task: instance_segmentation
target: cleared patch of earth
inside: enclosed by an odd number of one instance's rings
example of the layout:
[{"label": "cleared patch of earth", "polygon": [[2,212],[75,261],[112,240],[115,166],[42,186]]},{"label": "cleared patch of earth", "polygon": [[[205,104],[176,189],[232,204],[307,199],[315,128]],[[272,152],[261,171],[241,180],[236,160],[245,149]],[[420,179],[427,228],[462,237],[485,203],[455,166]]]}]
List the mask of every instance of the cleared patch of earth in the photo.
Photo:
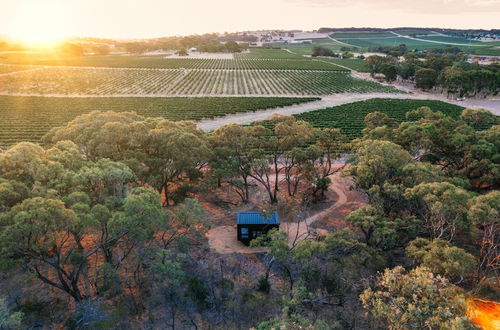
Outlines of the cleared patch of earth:
[{"label": "cleared patch of earth", "polygon": [[[291,222],[282,222],[280,225],[280,231],[287,232],[289,245],[292,246],[305,239],[319,235],[324,235],[332,230],[324,228],[314,228],[312,225],[317,222],[331,218],[335,211],[341,208],[348,202],[357,202],[353,200],[349,200],[349,197],[357,197],[349,193],[350,180],[340,176],[340,172],[331,176],[332,182],[327,193],[327,198],[331,199],[335,199],[335,203],[327,208],[315,214],[308,217],[299,223]],[[237,240],[236,224],[215,227],[209,230],[206,235],[209,246],[212,250],[220,254],[230,254],[234,253],[249,254],[266,252],[266,248],[251,248],[246,246]],[[338,164],[339,167],[343,164]],[[360,206],[364,204],[359,203]]]}]

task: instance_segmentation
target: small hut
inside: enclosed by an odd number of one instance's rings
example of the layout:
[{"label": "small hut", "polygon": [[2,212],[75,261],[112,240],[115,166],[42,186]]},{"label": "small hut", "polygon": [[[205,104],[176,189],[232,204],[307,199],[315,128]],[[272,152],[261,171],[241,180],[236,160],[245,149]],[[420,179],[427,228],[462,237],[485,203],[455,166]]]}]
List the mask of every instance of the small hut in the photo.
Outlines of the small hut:
[{"label": "small hut", "polygon": [[270,214],[265,216],[259,212],[239,212],[237,215],[237,239],[242,242],[246,245],[249,245],[250,241],[256,238],[266,234],[270,229],[277,228],[279,231],[279,218],[277,212],[274,212]]}]

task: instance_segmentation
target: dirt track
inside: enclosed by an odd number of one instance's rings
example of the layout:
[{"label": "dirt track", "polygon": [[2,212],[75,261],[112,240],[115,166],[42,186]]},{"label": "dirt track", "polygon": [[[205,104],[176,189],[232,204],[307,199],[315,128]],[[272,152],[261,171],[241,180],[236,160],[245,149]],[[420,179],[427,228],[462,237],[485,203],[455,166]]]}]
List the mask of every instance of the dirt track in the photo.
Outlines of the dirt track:
[{"label": "dirt track", "polygon": [[266,120],[273,114],[292,115],[341,105],[354,102],[377,98],[415,99],[430,100],[437,100],[473,108],[485,108],[491,111],[496,115],[500,115],[500,100],[474,100],[458,101],[446,99],[445,96],[422,92],[412,92],[411,94],[389,93],[349,93],[324,96],[321,100],[293,105],[284,107],[260,110],[252,112],[234,114],[216,118],[198,121],[198,127],[206,131],[212,131],[223,125],[231,123],[244,124],[249,124],[256,121]]}]

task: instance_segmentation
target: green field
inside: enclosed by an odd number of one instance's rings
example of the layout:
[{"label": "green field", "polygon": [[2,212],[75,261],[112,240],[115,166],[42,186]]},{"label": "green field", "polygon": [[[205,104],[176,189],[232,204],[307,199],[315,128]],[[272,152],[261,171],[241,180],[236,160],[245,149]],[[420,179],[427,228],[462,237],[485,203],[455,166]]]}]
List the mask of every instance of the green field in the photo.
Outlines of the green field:
[{"label": "green field", "polygon": [[484,43],[480,41],[470,40],[463,38],[454,37],[440,36],[422,36],[424,37],[419,37],[419,39],[442,42],[447,43],[455,43],[462,44],[479,45],[484,46]]},{"label": "green field", "polygon": [[418,35],[431,34],[432,32],[433,31],[426,30],[422,30],[414,29],[406,30],[402,29],[404,30],[395,30],[393,31],[401,35]]},{"label": "green field", "polygon": [[356,71],[363,72],[369,72],[365,66],[365,61],[361,59],[353,58],[329,58],[321,57],[321,60],[344,66]]},{"label": "green field", "polygon": [[300,55],[294,54],[282,49],[263,48],[257,47],[252,47],[249,49],[250,53],[240,53],[234,55],[235,59],[305,59]]},{"label": "green field", "polygon": [[392,37],[395,35],[389,32],[336,32],[330,35],[332,38],[339,39],[361,38],[375,38]]},{"label": "green field", "polygon": [[[422,50],[428,48],[442,48],[451,46],[455,45],[442,44],[433,42],[429,42],[421,40],[416,40],[407,38],[399,37],[395,37],[391,38],[367,39],[345,39],[341,41],[355,46],[364,47],[393,46],[391,47],[397,46],[401,44],[405,44],[408,48]],[[462,49],[471,49],[476,48],[472,45],[470,46],[456,46]]]},{"label": "green field", "polygon": [[[0,76],[0,93],[13,95],[90,96],[168,96],[191,95],[201,96],[210,95],[268,95],[272,96],[281,95],[323,95],[335,93],[358,92],[396,92],[394,88],[381,85],[377,83],[351,77],[348,72],[326,71],[252,70],[183,70],[135,69],[77,68],[52,67],[39,70],[21,72],[11,75]],[[310,60],[311,64],[320,65],[324,67],[336,66],[328,63]]]},{"label": "green field", "polygon": [[496,46],[497,47],[487,48],[483,48],[471,51],[470,53],[473,54],[477,55],[494,56],[500,56],[500,47]]},{"label": "green field", "polygon": [[356,102],[310,112],[294,115],[297,119],[306,121],[315,127],[322,128],[340,128],[343,133],[347,136],[349,140],[362,136],[362,129],[365,128],[364,121],[365,116],[370,112],[379,111],[385,113],[399,121],[404,121],[406,112],[422,106],[428,106],[434,111],[439,111],[444,113],[453,117],[457,117],[464,108],[459,106],[439,101],[423,100],[395,99],[371,99],[371,100]]},{"label": "green field", "polygon": [[54,127],[64,125],[79,115],[91,112],[95,110],[123,112],[128,111],[134,111],[141,115],[151,117],[160,117],[172,120],[197,120],[237,113],[284,106],[316,100],[316,98],[281,98],[265,97],[253,98],[231,97],[179,98],[136,98],[132,97],[124,98],[69,98],[0,96],[0,145],[6,146],[21,141],[29,141],[38,142],[42,136]]}]

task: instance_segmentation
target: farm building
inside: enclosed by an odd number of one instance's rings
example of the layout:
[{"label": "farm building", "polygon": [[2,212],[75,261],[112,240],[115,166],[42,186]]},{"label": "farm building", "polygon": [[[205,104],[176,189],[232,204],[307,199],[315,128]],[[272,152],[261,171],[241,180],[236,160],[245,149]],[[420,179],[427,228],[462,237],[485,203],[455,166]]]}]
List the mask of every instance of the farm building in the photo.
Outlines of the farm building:
[{"label": "farm building", "polygon": [[279,229],[279,218],[277,212],[273,212],[267,216],[265,216],[259,212],[239,212],[237,215],[237,236],[238,240],[242,242],[248,246],[250,241],[260,236],[264,235],[270,230],[274,228]]}]

